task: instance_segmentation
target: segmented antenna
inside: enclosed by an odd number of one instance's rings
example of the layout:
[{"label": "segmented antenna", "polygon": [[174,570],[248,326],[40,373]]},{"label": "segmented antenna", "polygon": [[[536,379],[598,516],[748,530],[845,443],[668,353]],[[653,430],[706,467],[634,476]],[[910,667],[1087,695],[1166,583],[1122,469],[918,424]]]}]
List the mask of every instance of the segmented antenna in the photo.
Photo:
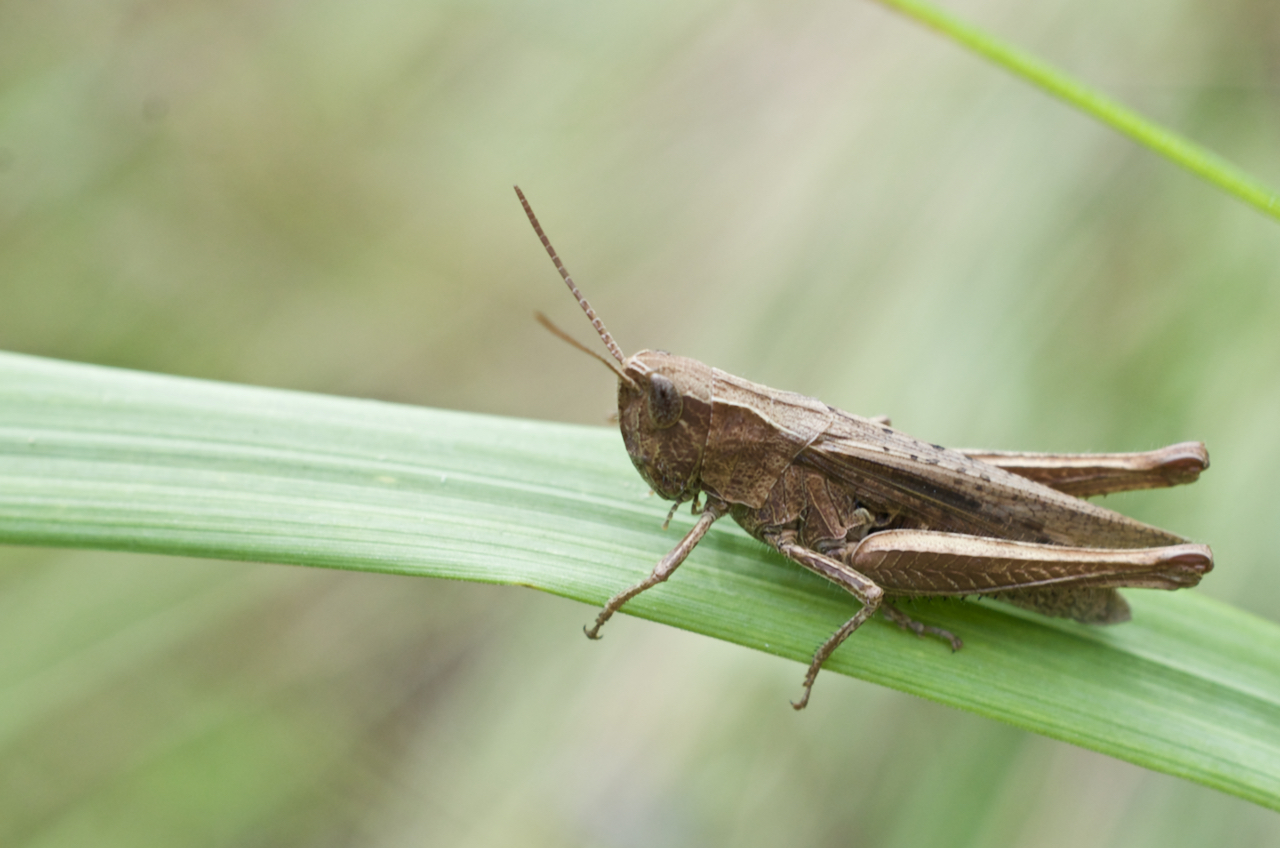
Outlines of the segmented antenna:
[{"label": "segmented antenna", "polygon": [[565,282],[610,352],[620,364],[626,359],[611,336],[586,299],[578,289],[544,232],[526,197],[518,186],[513,187],[535,231]]},{"label": "segmented antenna", "polygon": [[598,360],[612,371],[623,381],[634,388],[638,388],[636,383],[619,364],[612,361],[585,346],[553,323],[542,312],[536,312],[535,317],[545,328],[562,340],[579,350]]}]

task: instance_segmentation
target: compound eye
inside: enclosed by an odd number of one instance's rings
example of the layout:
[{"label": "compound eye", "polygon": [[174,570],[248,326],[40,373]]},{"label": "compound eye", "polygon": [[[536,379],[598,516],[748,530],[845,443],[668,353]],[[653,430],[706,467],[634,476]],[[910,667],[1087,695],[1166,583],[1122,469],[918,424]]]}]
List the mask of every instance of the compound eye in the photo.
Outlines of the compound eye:
[{"label": "compound eye", "polygon": [[682,410],[683,400],[675,385],[671,380],[660,374],[651,374],[649,383],[650,387],[648,403],[649,416],[656,429],[663,429],[673,426],[680,418]]}]

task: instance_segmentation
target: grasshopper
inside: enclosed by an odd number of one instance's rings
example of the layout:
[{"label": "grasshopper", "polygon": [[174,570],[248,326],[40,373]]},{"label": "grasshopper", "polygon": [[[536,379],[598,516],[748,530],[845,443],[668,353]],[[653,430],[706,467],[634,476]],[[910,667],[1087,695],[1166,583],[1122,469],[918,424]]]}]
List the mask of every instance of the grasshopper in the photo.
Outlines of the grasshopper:
[{"label": "grasshopper", "polygon": [[877,611],[905,629],[942,638],[958,651],[963,642],[946,630],[915,621],[892,604],[898,598],[988,596],[1046,615],[1099,625],[1129,621],[1130,612],[1117,587],[1175,590],[1196,585],[1212,567],[1211,548],[1083,500],[1091,495],[1192,483],[1210,463],[1203,443],[1187,442],[1144,453],[1066,454],[957,450],[921,442],[878,419],[851,414],[809,397],[756,384],[686,357],[646,349],[626,357],[564,268],[522,191],[516,192],[539,239],[610,354],[612,361],[580,344],[539,314],[539,320],[560,338],[605,363],[618,377],[618,417],[624,444],[637,471],[660,497],[674,502],[667,522],[682,503],[691,502],[697,523],[643,580],[611,597],[585,634],[595,640],[606,621],[634,596],[668,579],[718,519],[729,515],[750,534],[794,562],[845,589],[862,604],[859,610],[814,651],[795,709],[805,708],[820,668],[834,650]]}]

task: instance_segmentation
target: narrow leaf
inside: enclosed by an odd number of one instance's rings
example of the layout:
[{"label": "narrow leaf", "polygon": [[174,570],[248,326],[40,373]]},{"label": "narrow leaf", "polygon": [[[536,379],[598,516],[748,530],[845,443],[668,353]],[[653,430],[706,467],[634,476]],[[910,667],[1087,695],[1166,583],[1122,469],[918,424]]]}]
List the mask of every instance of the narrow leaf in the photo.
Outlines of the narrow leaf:
[{"label": "narrow leaf", "polygon": [[1280,194],[1232,163],[1181,135],[1145,118],[1116,101],[1080,82],[1059,69],[1018,48],[1003,41],[923,0],[877,0],[943,34],[1047,92],[1077,107],[1117,130],[1274,218],[1280,219]]},{"label": "narrow leaf", "polygon": [[[667,506],[648,495],[612,430],[502,418],[153,375],[0,353],[0,541],[264,561],[525,585],[595,605],[645,574],[691,522],[683,515],[665,535],[658,529]],[[937,640],[917,638],[877,619],[853,637],[828,663],[829,670],[870,680],[1192,780],[1280,810],[1280,627],[1193,593],[1129,592],[1134,621],[1101,629],[1039,617],[994,603],[920,603],[912,612],[963,637],[967,646],[955,655]],[[720,522],[672,580],[630,603],[627,612],[804,662],[830,632],[857,609],[853,599],[765,549],[727,522]],[[582,638],[576,627],[566,626],[565,640]]]}]

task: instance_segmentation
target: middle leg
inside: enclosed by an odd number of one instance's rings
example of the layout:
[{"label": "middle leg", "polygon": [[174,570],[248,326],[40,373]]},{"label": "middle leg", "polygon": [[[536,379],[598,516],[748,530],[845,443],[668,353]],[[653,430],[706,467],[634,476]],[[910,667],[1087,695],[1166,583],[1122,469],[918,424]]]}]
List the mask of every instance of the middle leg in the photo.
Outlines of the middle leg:
[{"label": "middle leg", "polygon": [[881,603],[881,613],[888,619],[904,629],[912,631],[918,636],[934,635],[950,643],[953,652],[960,650],[963,646],[962,640],[945,629],[925,624],[911,618],[887,601]]},{"label": "middle leg", "polygon": [[883,590],[871,580],[844,563],[801,545],[795,541],[794,532],[766,536],[766,541],[789,559],[835,583],[850,592],[863,606],[818,648],[812,659],[803,684],[804,691],[800,700],[791,704],[798,711],[807,705],[813,684],[823,664],[841,643],[876,612],[883,600]]}]

